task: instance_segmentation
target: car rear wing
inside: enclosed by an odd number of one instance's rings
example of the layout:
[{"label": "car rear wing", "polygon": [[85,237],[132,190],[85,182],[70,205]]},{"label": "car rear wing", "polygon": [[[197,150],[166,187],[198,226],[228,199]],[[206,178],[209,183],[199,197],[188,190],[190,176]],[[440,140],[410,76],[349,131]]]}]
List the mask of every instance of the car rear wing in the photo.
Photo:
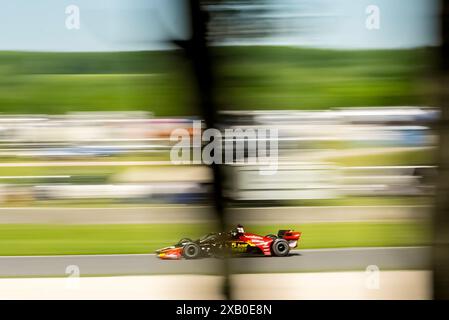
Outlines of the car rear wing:
[{"label": "car rear wing", "polygon": [[299,240],[301,235],[301,232],[297,232],[292,230],[279,230],[278,233],[278,238],[280,238],[284,239],[288,241],[295,240]]}]

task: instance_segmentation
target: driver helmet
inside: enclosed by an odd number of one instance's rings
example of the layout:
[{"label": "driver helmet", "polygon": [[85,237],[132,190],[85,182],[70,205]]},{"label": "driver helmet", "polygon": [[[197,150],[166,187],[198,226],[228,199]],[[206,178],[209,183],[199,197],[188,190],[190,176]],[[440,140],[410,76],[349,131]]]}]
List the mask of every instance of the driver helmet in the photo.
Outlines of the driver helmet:
[{"label": "driver helmet", "polygon": [[237,233],[239,234],[243,234],[245,232],[244,229],[243,225],[239,224],[237,226]]}]

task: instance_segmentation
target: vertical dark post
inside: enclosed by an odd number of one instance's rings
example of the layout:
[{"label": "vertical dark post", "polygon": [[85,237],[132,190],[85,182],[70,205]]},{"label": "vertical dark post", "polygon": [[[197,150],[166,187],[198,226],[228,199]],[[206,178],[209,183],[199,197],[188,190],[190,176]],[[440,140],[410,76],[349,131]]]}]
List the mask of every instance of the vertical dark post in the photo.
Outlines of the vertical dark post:
[{"label": "vertical dark post", "polygon": [[[189,5],[191,24],[191,38],[187,41],[178,43],[185,51],[192,64],[193,74],[196,82],[197,96],[198,101],[202,115],[205,121],[206,127],[211,128],[216,127],[217,121],[217,107],[214,96],[215,84],[212,59],[209,50],[207,42],[207,13],[201,9],[201,0],[188,0]],[[224,208],[223,185],[223,175],[219,164],[212,163],[211,168],[213,175],[213,202],[220,229],[225,231],[226,225]],[[223,259],[224,277],[224,295],[228,300],[230,297],[230,286],[228,266],[228,259]]]},{"label": "vertical dark post", "polygon": [[441,109],[441,118],[438,125],[440,139],[439,146],[439,157],[438,161],[439,173],[439,177],[436,200],[436,206],[433,227],[434,225],[434,241],[433,256],[434,260],[433,273],[433,281],[434,299],[449,299],[449,0],[441,0],[441,44],[439,50],[439,63],[437,72],[437,76],[439,88],[439,101]]}]

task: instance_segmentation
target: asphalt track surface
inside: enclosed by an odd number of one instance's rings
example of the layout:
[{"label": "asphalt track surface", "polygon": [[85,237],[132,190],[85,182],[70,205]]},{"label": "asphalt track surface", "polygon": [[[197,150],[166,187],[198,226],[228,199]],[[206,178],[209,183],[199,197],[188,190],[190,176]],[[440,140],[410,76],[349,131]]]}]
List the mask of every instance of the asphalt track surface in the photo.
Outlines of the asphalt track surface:
[{"label": "asphalt track surface", "polygon": [[[132,255],[90,255],[56,256],[16,256],[0,257],[0,277],[19,277],[68,276],[74,265],[78,267],[81,276],[122,275],[152,275],[175,274],[219,274],[222,269],[223,260],[212,258],[174,261],[158,259],[154,254],[134,254]],[[430,270],[430,247],[396,247],[394,248],[359,248],[294,250],[289,257],[251,257],[233,258],[229,260],[231,273],[259,273],[341,271],[364,271],[368,266],[375,265],[381,270]]]}]

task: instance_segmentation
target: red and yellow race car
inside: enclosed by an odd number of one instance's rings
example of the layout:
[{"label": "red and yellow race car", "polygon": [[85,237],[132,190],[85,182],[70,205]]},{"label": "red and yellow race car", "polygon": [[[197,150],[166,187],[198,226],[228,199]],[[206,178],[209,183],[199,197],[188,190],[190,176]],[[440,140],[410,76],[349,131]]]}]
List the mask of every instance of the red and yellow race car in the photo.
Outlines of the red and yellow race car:
[{"label": "red and yellow race car", "polygon": [[282,257],[289,255],[290,249],[296,248],[302,233],[291,230],[279,230],[277,235],[271,234],[263,236],[245,232],[243,226],[239,225],[229,232],[217,233],[210,233],[194,241],[188,238],[184,238],[174,245],[157,250],[156,255],[162,259],[195,259],[205,257],[220,257],[240,255],[251,255],[274,256]]}]

